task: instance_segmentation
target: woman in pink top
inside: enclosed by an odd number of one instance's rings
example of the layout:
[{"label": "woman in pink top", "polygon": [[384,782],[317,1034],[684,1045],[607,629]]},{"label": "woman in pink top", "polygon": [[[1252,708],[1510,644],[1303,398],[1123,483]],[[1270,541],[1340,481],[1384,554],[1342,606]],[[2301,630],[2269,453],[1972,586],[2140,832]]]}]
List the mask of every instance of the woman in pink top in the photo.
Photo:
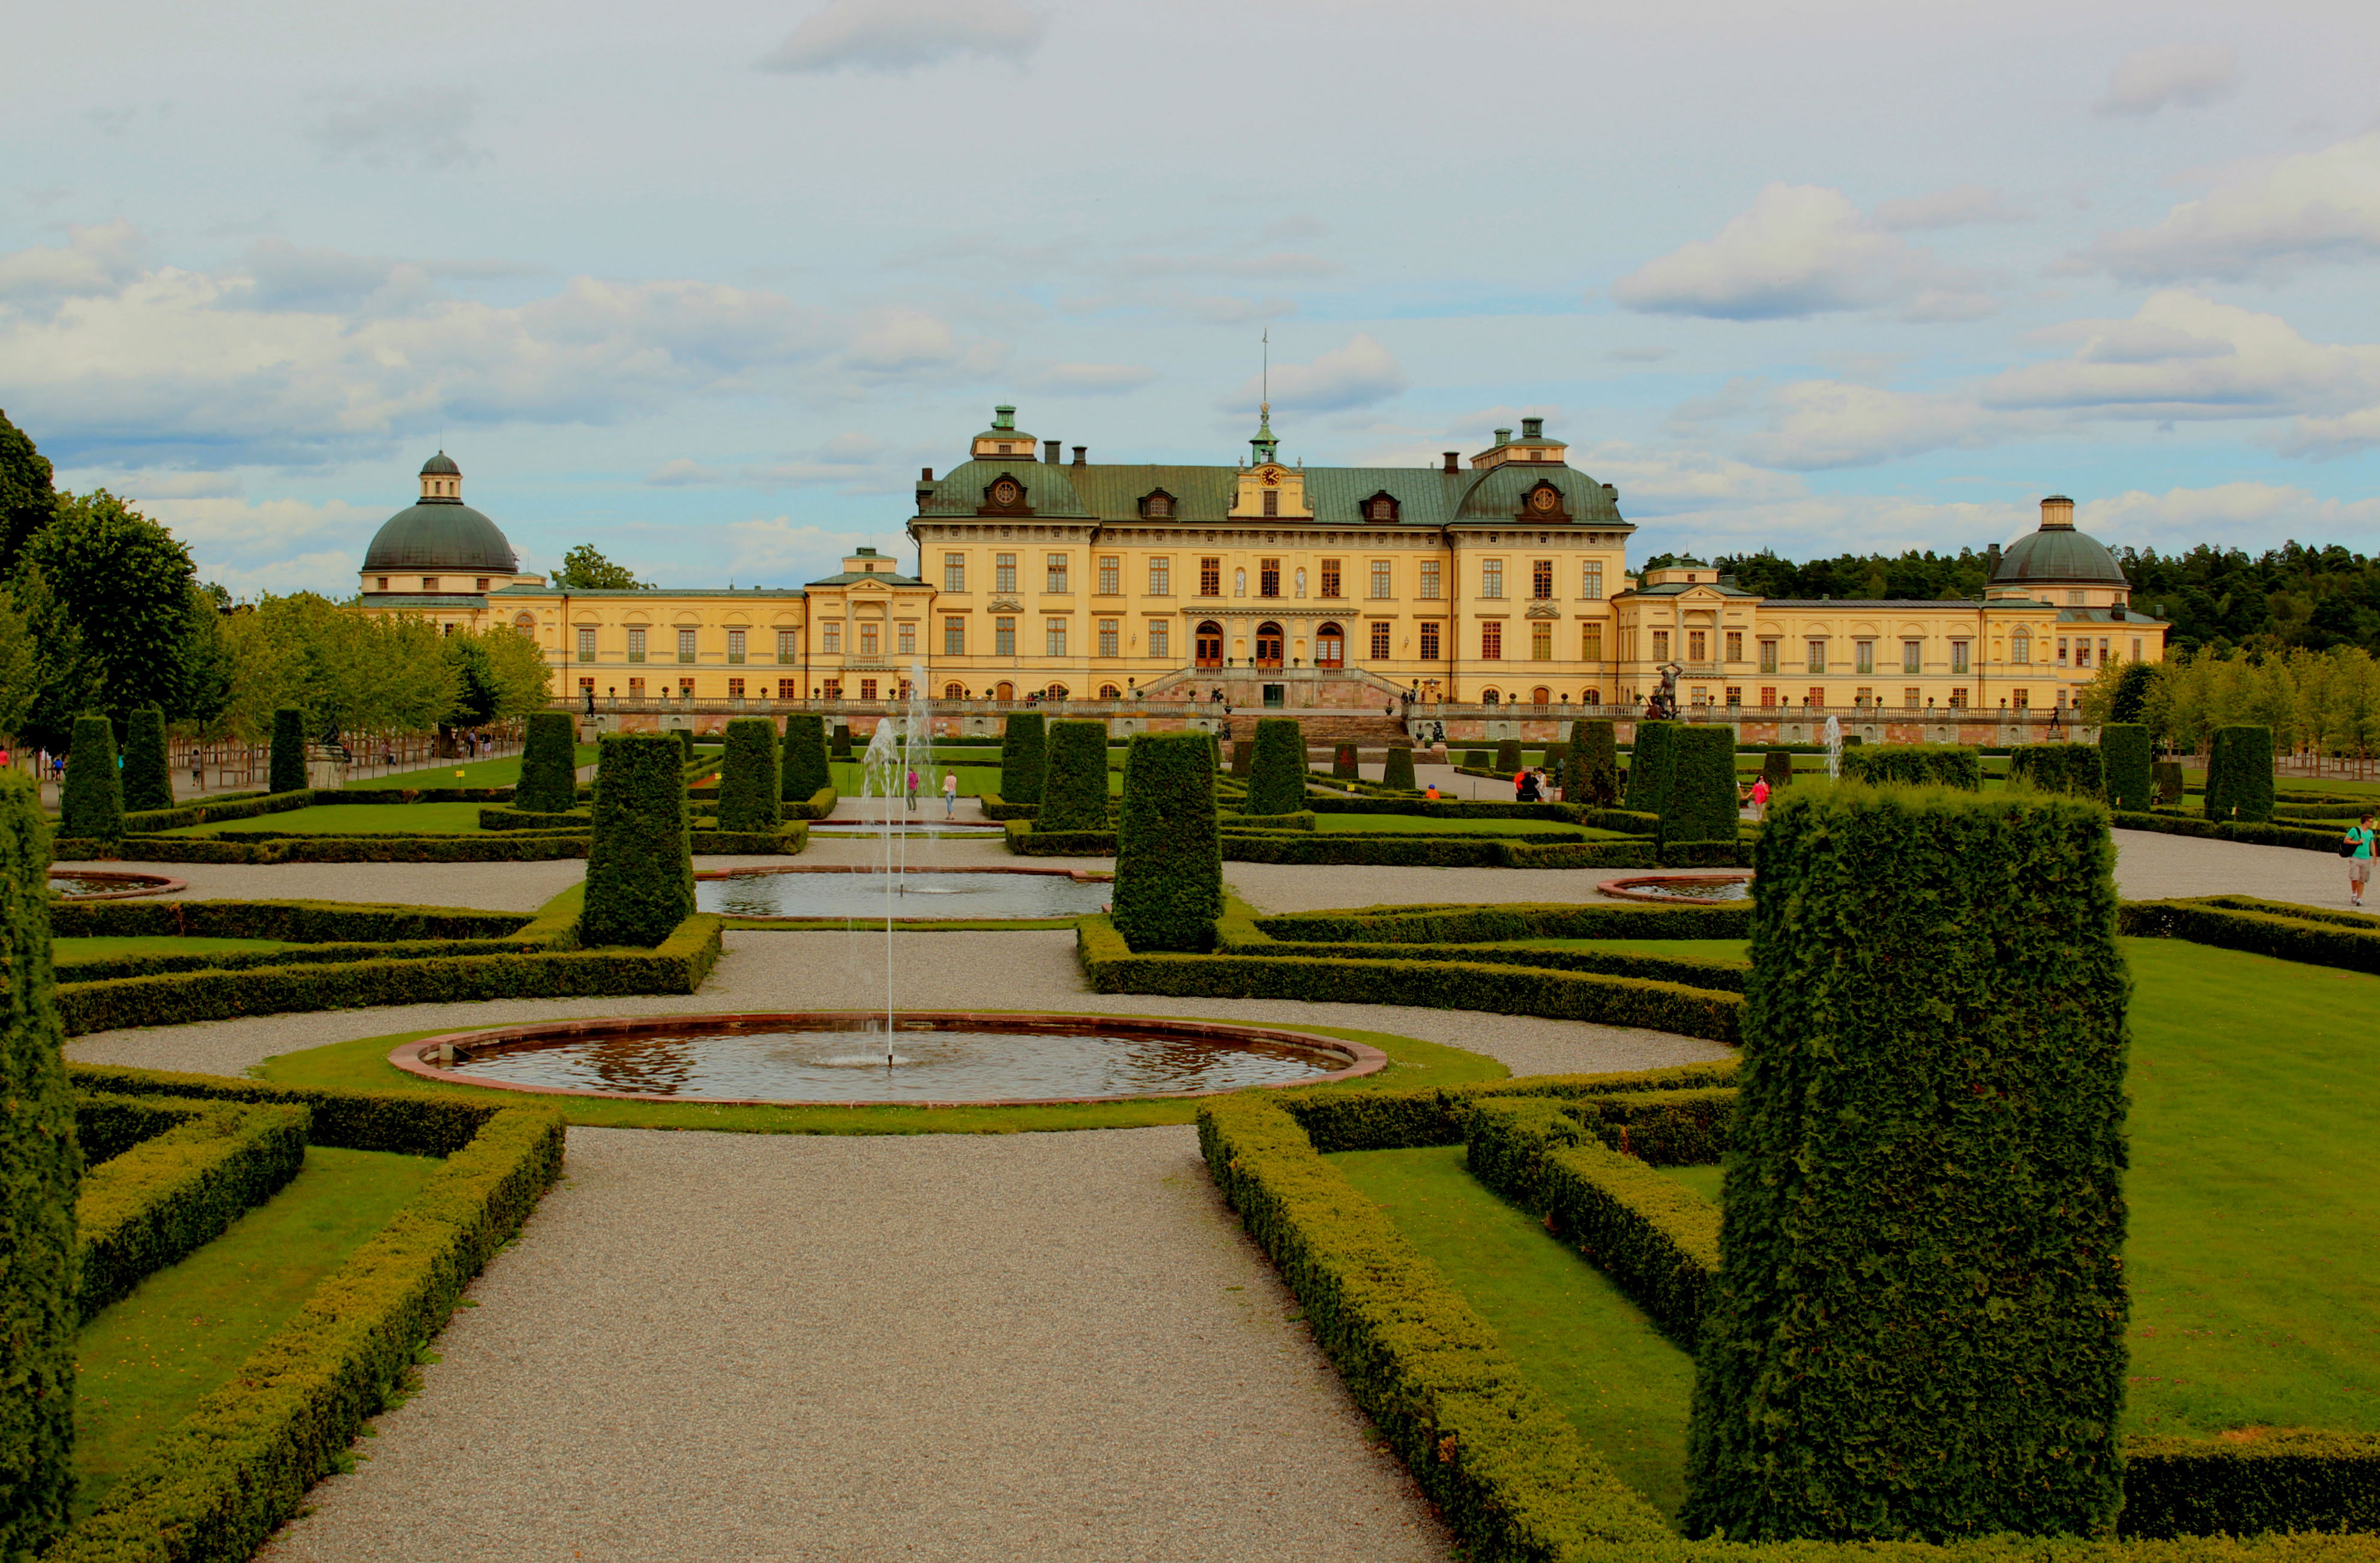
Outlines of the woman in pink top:
[{"label": "woman in pink top", "polygon": [[1770,792],[1768,783],[1764,776],[1756,780],[1752,789],[1753,816],[1756,822],[1764,818],[1765,806]]}]

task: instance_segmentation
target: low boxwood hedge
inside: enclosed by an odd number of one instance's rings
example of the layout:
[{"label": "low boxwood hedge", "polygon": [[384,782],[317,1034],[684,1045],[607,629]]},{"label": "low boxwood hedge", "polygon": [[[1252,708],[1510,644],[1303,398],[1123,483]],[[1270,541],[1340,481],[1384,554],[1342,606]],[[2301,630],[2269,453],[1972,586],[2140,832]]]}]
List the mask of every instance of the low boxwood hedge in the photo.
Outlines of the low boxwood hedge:
[{"label": "low boxwood hedge", "polygon": [[1474,907],[1427,906],[1282,915],[1256,918],[1255,927],[1272,938],[1286,940],[1398,944],[1474,944],[1533,939],[1701,939],[1749,938],[1751,905],[1662,905],[1599,903],[1517,903]]},{"label": "low boxwood hedge", "polygon": [[1038,815],[1040,806],[1037,803],[1011,803],[996,793],[978,795],[978,801],[981,813],[989,819],[998,821],[1019,819],[1032,819]]},{"label": "low boxwood hedge", "polygon": [[2175,938],[2209,946],[2262,954],[2290,961],[2380,975],[2380,918],[2322,911],[2240,897],[2214,897],[2122,903],[2119,912],[2119,932],[2134,937]]},{"label": "low boxwood hedge", "polygon": [[[1421,943],[1397,945],[1398,959],[1451,961],[1506,964],[1633,977],[1741,994],[1749,963],[1631,951],[1554,950],[1489,943]],[[1263,936],[1253,939],[1234,939],[1224,943],[1225,952],[1233,954],[1326,957],[1346,953],[1350,947],[1340,943],[1288,941]]]},{"label": "low boxwood hedge", "polygon": [[589,837],[585,833],[521,832],[509,834],[435,836],[354,835],[275,836],[260,832],[255,840],[163,836],[128,837],[117,842],[59,840],[52,855],[58,861],[112,861],[225,864],[540,861],[588,856]]},{"label": "low boxwood hedge", "polygon": [[1041,830],[1037,820],[1011,819],[1004,822],[1003,843],[1010,853],[1016,855],[1113,857],[1117,854],[1118,832],[1114,830]]},{"label": "low boxwood hedge", "polygon": [[522,931],[538,919],[520,912],[289,900],[134,901],[59,903],[50,909],[55,937],[162,937],[262,939],[292,943],[495,939]]},{"label": "low boxwood hedge", "polygon": [[1550,1097],[1599,1100],[1618,1095],[1719,1088],[1733,1084],[1738,1061],[1730,1059],[1653,1071],[1522,1077],[1500,1082],[1413,1089],[1363,1091],[1295,1090],[1281,1093],[1277,1100],[1296,1118],[1319,1152],[1402,1148],[1463,1143],[1471,1113],[1481,1101],[1512,1097]]},{"label": "low boxwood hedge", "polygon": [[1220,837],[1223,860],[1318,866],[1362,865],[1416,867],[1633,868],[1658,866],[1660,855],[1652,842],[1592,841],[1540,845],[1508,837],[1471,838],[1436,834],[1407,836],[1291,832],[1226,832]]},{"label": "low boxwood hedge", "polygon": [[2248,724],[2216,727],[2211,735],[2204,803],[2204,817],[2209,820],[2253,822],[2270,820],[2276,806],[2274,732],[2270,727]]},{"label": "low boxwood hedge", "polygon": [[2188,815],[2119,812],[2110,816],[2113,828],[2284,847],[2335,854],[2346,827],[2293,826],[2286,823],[2210,818]]},{"label": "low boxwood hedge", "polygon": [[1980,792],[1983,776],[1981,752],[1973,746],[1949,745],[1890,744],[1872,746],[1845,747],[1840,770],[1843,778],[1864,781],[1873,784],[1938,785]]},{"label": "low boxwood hedge", "polygon": [[2012,784],[2094,798],[2106,797],[2105,760],[2099,748],[2078,744],[2040,744],[2017,746],[2010,751],[2008,780]]}]

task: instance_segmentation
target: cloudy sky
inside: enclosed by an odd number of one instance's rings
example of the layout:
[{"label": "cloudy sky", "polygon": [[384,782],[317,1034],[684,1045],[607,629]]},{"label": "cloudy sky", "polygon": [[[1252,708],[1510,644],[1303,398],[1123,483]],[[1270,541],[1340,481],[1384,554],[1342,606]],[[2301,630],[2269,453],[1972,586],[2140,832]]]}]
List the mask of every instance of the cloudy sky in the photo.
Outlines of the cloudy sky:
[{"label": "cloudy sky", "polygon": [[1234,460],[1253,424],[1259,331],[1272,330],[1274,423],[1293,459],[1421,465],[1533,412],[1572,442],[1573,463],[1616,486],[1644,551],[1981,546],[2029,528],[2039,495],[2063,490],[2109,541],[2265,547],[2288,538],[2380,550],[2380,8],[2337,0],[1956,4],[1330,0],[792,0],[524,6],[83,0],[13,18],[11,86],[0,105],[0,403],[77,486],[126,491],[191,540],[206,573],[240,591],[352,588],[362,548],[442,442],[533,569],[587,540],[667,585],[795,583],[860,542],[898,545],[917,466],[954,465],[995,402],[1017,403],[1021,427],[1118,461]]}]

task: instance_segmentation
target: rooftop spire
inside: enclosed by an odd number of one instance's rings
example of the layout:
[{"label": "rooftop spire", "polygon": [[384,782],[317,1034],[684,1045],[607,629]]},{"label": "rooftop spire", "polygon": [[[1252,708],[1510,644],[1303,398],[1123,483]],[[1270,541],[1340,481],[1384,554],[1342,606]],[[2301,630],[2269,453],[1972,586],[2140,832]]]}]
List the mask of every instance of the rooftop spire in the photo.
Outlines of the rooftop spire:
[{"label": "rooftop spire", "polygon": [[1277,461],[1278,441],[1269,427],[1269,326],[1266,326],[1261,342],[1263,357],[1260,372],[1260,413],[1259,429],[1251,442],[1253,465],[1262,465]]}]

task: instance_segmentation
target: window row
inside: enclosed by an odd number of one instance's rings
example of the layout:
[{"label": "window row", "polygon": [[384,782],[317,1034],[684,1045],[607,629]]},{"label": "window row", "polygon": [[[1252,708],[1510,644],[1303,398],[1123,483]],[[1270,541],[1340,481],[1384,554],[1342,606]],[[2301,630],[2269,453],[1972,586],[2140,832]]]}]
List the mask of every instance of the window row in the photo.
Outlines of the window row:
[{"label": "window row", "polygon": [[[1317,596],[1325,600],[1344,599],[1353,581],[1345,560],[1327,557],[1318,561],[1311,576],[1303,563],[1285,567],[1281,557],[1259,557],[1254,569],[1255,596],[1263,599]],[[1119,596],[1124,593],[1125,570],[1122,554],[1094,555],[1096,596]],[[1225,567],[1223,556],[1196,556],[1196,596],[1217,599],[1224,595]],[[1020,588],[1020,554],[997,551],[991,555],[990,590],[998,594],[1015,594]],[[1419,600],[1436,600],[1447,595],[1447,565],[1440,560],[1416,562],[1415,594]],[[1393,559],[1364,561],[1363,578],[1369,600],[1390,600],[1395,596]],[[1044,594],[1070,594],[1073,576],[1069,554],[1054,552],[1043,556],[1041,580]],[[1526,562],[1530,599],[1548,601],[1557,596],[1557,561],[1542,558]],[[1173,596],[1173,557],[1156,554],[1146,559],[1146,596]],[[1479,598],[1499,600],[1506,596],[1506,560],[1492,557],[1479,561]],[[964,552],[944,552],[941,589],[953,594],[969,591],[969,559]],[[1604,568],[1601,561],[1585,561],[1580,568],[1579,595],[1589,601],[1604,598]],[[1248,597],[1252,576],[1246,565],[1231,570],[1231,596]]]},{"label": "window row", "polygon": [[[657,632],[639,626],[625,627],[624,658],[629,664],[672,657],[679,663],[695,663],[698,659],[698,631],[693,627]],[[577,626],[575,633],[576,660],[582,662],[600,661],[602,637],[596,626]],[[749,651],[751,632],[735,627],[724,632],[725,661],[734,666],[754,660]],[[789,664],[801,660],[800,632],[796,630],[775,631],[775,661]],[[661,635],[662,658],[653,657],[652,636]]]}]

